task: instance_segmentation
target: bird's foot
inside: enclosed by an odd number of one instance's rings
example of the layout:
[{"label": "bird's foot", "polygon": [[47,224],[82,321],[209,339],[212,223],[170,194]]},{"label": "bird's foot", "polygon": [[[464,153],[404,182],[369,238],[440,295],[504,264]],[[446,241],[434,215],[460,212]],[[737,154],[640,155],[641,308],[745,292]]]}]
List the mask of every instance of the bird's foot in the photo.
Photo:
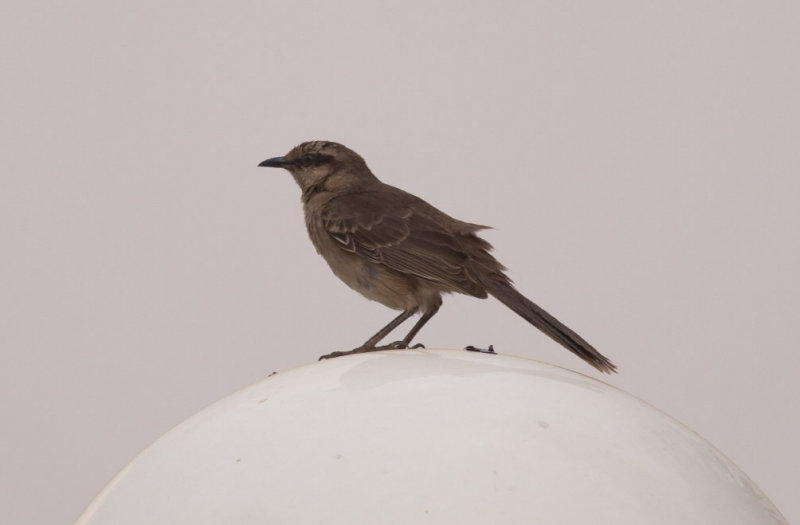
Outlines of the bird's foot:
[{"label": "bird's foot", "polygon": [[407,349],[408,345],[402,341],[397,341],[384,345],[375,348],[378,350],[388,350]]},{"label": "bird's foot", "polygon": [[395,342],[385,345],[376,348],[376,349],[383,350],[410,349],[423,349],[426,347],[420,343],[410,346],[402,341],[395,341]]},{"label": "bird's foot", "polygon": [[372,347],[360,347],[355,349],[347,351],[337,351],[327,354],[320,356],[318,360],[330,359],[347,355],[354,354],[363,353],[380,350],[380,348]]},{"label": "bird's foot", "polygon": [[488,345],[490,346],[486,349],[480,348],[470,345],[466,347],[465,346],[464,350],[469,351],[483,353],[492,354],[496,354],[495,349],[494,351],[493,345]]},{"label": "bird's foot", "polygon": [[338,351],[320,356],[318,360],[322,360],[340,357],[346,355],[364,353],[384,350],[415,349],[423,349],[426,347],[422,344],[418,343],[410,347],[402,341],[395,341],[395,342],[385,345],[374,347],[359,347],[355,349],[347,351]]}]

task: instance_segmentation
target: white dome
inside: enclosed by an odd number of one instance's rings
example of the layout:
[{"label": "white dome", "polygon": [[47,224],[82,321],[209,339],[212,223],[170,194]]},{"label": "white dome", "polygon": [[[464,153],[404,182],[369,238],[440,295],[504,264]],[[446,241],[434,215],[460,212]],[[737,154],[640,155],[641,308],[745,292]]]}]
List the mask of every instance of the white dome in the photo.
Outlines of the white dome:
[{"label": "white dome", "polygon": [[163,436],[120,472],[85,511],[78,524],[293,524],[559,524],[752,524],[787,523],[765,495],[731,462],[698,435],[652,407],[602,382],[564,369],[521,358],[448,350],[401,351],[362,354],[324,361],[272,376],[208,407]]}]

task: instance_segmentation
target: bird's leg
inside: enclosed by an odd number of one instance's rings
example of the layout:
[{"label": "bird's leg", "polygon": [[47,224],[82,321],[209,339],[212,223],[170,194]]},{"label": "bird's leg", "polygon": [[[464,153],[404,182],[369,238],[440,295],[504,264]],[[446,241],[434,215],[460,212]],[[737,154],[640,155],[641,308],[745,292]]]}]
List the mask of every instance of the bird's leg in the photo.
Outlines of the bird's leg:
[{"label": "bird's leg", "polygon": [[414,308],[404,311],[369,339],[361,346],[349,351],[339,351],[324,355],[319,358],[321,360],[352,354],[388,349],[401,348],[393,346],[395,343],[381,347],[376,347],[376,344],[389,334],[393,330],[418,311],[416,307]]},{"label": "bird's leg", "polygon": [[363,344],[360,348],[376,348],[377,343],[381,341],[385,337],[392,331],[406,320],[417,312],[419,308],[415,307],[403,312],[384,327]]},{"label": "bird's leg", "polygon": [[[407,348],[410,343],[416,335],[421,329],[437,312],[440,305],[435,305],[432,309],[424,313],[408,333],[402,341],[395,342],[388,346],[392,348]],[[415,349],[420,346],[424,349],[424,345],[415,345]]]}]

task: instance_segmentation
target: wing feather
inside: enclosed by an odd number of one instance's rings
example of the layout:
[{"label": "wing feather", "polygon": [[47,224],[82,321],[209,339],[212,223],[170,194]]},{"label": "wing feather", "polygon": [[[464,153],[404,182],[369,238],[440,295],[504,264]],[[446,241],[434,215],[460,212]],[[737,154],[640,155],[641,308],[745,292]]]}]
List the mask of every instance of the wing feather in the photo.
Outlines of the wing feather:
[{"label": "wing feather", "polygon": [[483,255],[489,244],[473,235],[481,226],[461,222],[451,218],[414,196],[399,190],[362,192],[342,195],[330,201],[322,213],[323,226],[341,249],[357,254],[400,273],[409,274],[442,284],[456,291],[480,297],[486,297],[486,289],[472,277],[467,270],[472,259],[470,247],[477,248]]}]

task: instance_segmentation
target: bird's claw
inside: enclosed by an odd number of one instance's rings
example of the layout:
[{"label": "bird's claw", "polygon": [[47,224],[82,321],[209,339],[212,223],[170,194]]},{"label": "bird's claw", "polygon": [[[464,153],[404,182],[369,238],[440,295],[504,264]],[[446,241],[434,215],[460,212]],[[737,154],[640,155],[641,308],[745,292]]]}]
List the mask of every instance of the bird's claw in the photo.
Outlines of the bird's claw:
[{"label": "bird's claw", "polygon": [[376,348],[379,350],[384,350],[407,349],[423,349],[426,347],[422,344],[418,343],[413,346],[408,346],[408,344],[401,341],[395,341],[395,342],[382,346]]},{"label": "bird's claw", "polygon": [[495,349],[494,351],[493,345],[488,345],[490,346],[486,349],[480,348],[471,345],[464,347],[464,350],[469,351],[490,354],[496,354]]},{"label": "bird's claw", "polygon": [[[337,351],[326,354],[319,357],[318,361],[340,357],[346,355],[370,352],[374,351],[408,349],[408,345],[402,341],[395,341],[395,342],[385,345],[377,347],[361,347],[347,351]],[[415,349],[426,348],[423,344],[419,343],[409,348]]]},{"label": "bird's claw", "polygon": [[425,345],[418,343],[413,346],[409,346],[405,343],[401,341],[396,341],[389,344],[378,348],[383,349],[391,350],[396,349],[425,349]]}]

